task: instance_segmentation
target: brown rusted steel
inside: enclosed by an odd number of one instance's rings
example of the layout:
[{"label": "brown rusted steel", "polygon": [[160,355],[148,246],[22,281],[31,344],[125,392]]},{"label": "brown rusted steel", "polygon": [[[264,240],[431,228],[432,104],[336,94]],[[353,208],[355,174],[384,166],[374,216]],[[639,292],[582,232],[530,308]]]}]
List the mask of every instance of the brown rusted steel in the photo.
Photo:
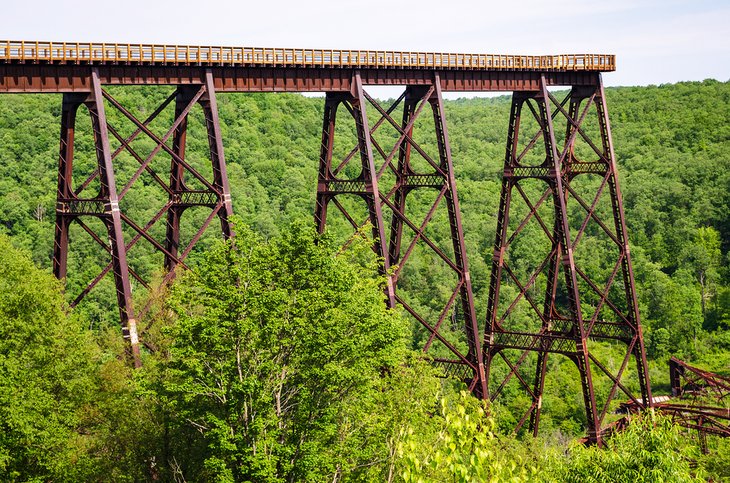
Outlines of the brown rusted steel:
[{"label": "brown rusted steel", "polygon": [[434,73],[438,73],[442,91],[514,91],[538,89],[543,75],[548,85],[590,85],[596,72],[615,70],[615,56],[606,54],[570,54],[535,56],[513,55],[302,49],[279,49],[86,43],[0,41],[0,92],[90,92],[92,87],[88,79],[89,67],[93,66],[98,70],[101,83],[107,85],[205,85],[207,73],[211,71],[215,90],[221,92],[351,92],[354,71],[359,72],[363,85],[431,85]]},{"label": "brown rusted steel", "polygon": [[[433,347],[437,345],[452,357],[434,357],[434,362],[443,369],[444,374],[463,380],[474,393],[480,396],[486,393],[486,380],[484,375],[480,339],[466,254],[453,167],[438,73],[429,86],[410,86],[387,109],[363,90],[360,104],[354,104],[354,94],[328,93],[325,101],[315,221],[320,232],[326,228],[328,206],[331,201],[358,231],[365,225],[354,218],[338,200],[341,195],[356,195],[380,207],[380,215],[374,216],[372,207],[367,221],[374,226],[384,226],[384,214],[390,214],[390,237],[386,240],[381,229],[374,230],[375,251],[383,260],[382,270],[392,266],[388,295],[391,289],[395,299],[426,331],[426,341],[422,348],[425,353],[433,354]],[[425,248],[453,272],[456,279],[451,296],[438,307],[437,315],[427,316],[408,302],[408,295],[397,292],[397,283],[404,275],[403,269],[408,263],[417,245]],[[342,161],[333,166],[334,133],[337,122],[337,108],[344,105],[356,120],[361,117],[366,102],[381,116],[369,131],[369,145],[362,139],[366,129],[357,124],[358,144]],[[431,112],[439,158],[433,159],[413,138],[414,125],[427,107]],[[426,233],[427,227],[439,209],[444,209],[450,221],[452,255],[448,254],[445,247],[438,246]],[[406,202],[408,195],[415,190],[429,190],[437,194],[423,218],[414,219]],[[342,172],[358,152],[373,153],[372,148],[379,156],[379,166],[364,163],[358,178],[344,180]],[[386,146],[376,133],[384,124],[396,131],[397,138],[392,146]],[[455,318],[458,311],[459,339],[448,333],[444,322]],[[377,183],[374,199],[364,181],[371,168]],[[401,122],[396,121],[391,115],[401,104],[403,111]],[[415,168],[413,162],[414,155],[425,163],[426,168]],[[393,173],[395,180],[383,185],[385,172]],[[404,243],[404,232],[412,236],[410,242]],[[456,347],[463,344],[466,350]],[[375,159],[369,153],[367,159]]]},{"label": "brown rusted steel", "polygon": [[703,452],[708,453],[707,440],[707,434],[723,437],[730,437],[730,406],[728,402],[730,398],[730,377],[724,376],[692,366],[676,357],[672,357],[669,363],[670,381],[673,397],[670,401],[654,405],[662,412],[670,416],[674,422],[683,426],[697,431],[700,445]]},{"label": "brown rusted steel", "polygon": [[[537,434],[543,402],[542,395],[549,353],[564,354],[576,364],[580,375],[587,421],[587,439],[600,445],[602,425],[618,392],[623,393],[640,407],[650,406],[651,396],[644,350],[615,159],[602,84],[598,74],[592,86],[574,85],[562,103],[547,90],[547,80],[534,92],[516,92],[513,97],[489,293],[485,350],[485,362],[490,383],[490,399],[497,399],[508,384],[516,382],[532,401],[517,425],[517,431],[528,421],[533,434]],[[613,247],[615,258],[610,259],[613,268],[604,285],[600,286],[586,275],[576,257],[590,221],[599,227],[593,231]],[[530,223],[543,235],[549,250],[529,274],[520,274],[510,257],[521,235]],[[626,348],[618,367],[607,367],[590,349],[590,341],[621,343]],[[511,328],[511,316],[519,306],[525,307],[539,327],[532,330]],[[588,203],[574,187],[576,177],[589,175],[600,180]],[[632,357],[636,367],[631,377],[636,378],[641,392],[635,396],[622,381]],[[614,228],[610,229],[596,211],[600,200],[608,196]],[[608,378],[610,389],[604,400],[597,400],[593,379],[598,376]],[[591,109],[598,126],[600,141],[596,143],[585,133],[585,124]],[[539,144],[545,145],[544,161],[537,164],[525,163],[526,156]],[[574,149],[578,138],[591,148],[591,159],[578,159]],[[524,116],[533,118],[538,126],[537,135],[520,131],[526,123]],[[556,121],[566,121],[566,136],[558,143]],[[544,301],[541,307],[532,295],[537,289],[544,290]],[[523,207],[527,214],[511,221],[511,211]],[[534,193],[535,181],[546,183],[541,197]],[[582,222],[570,221],[576,209],[583,209]],[[493,375],[495,364],[507,366],[498,378]],[[505,297],[503,285],[511,285],[517,294]],[[621,290],[622,296],[610,296],[612,287]],[[552,201],[552,214],[546,213],[547,201]],[[520,143],[524,134],[532,137],[525,143]]]},{"label": "brown rusted steel", "polygon": [[502,91],[537,90],[543,74],[548,85],[589,85],[595,73],[615,70],[615,56],[606,54],[513,55],[343,50],[300,49],[271,49],[263,48],[92,43],[0,41],[0,92],[89,92],[88,69],[92,65],[98,70],[102,85],[201,85],[206,83],[206,72],[212,72],[215,90],[222,92],[351,92],[354,71],[358,72],[364,85],[431,85],[434,73],[439,73],[442,91]]},{"label": "brown rusted steel", "polygon": [[[722,437],[730,437],[730,408],[727,401],[730,396],[730,377],[721,375],[695,367],[675,357],[671,357],[669,364],[669,371],[671,391],[671,396],[659,396],[654,398],[652,407],[659,412],[670,418],[674,423],[692,430],[697,430],[699,446],[704,453],[708,453],[707,434]],[[627,401],[621,405],[620,412],[635,413],[642,409],[633,401]],[[628,417],[621,418],[627,421]]]},{"label": "brown rusted steel", "polygon": [[[278,68],[210,67],[216,92],[349,92],[352,88],[351,82],[354,70],[337,68]],[[91,86],[87,80],[89,65],[4,64],[0,61],[0,92],[13,93],[44,93],[89,92]],[[532,91],[539,89],[542,73],[529,71],[484,71],[436,70],[439,75],[443,92]],[[205,83],[205,69],[195,66],[172,67],[168,66],[98,65],[100,77],[104,85],[200,85]],[[432,82],[435,69],[359,69],[363,85],[397,86],[408,85],[429,86]],[[594,82],[595,73],[582,71],[544,72],[545,81],[549,86],[590,85]]]},{"label": "brown rusted steel", "polygon": [[715,398],[718,402],[726,398],[730,398],[730,377],[724,376],[697,368],[675,357],[671,357],[669,362],[670,382],[673,396],[678,397],[689,395],[705,394]]},{"label": "brown rusted steel", "polygon": [[[210,71],[206,71],[205,82],[196,86],[180,86],[144,121],[139,120],[102,87],[96,68],[92,66],[90,83],[94,88],[91,93],[64,94],[63,104],[59,164],[55,243],[53,262],[55,275],[62,279],[66,277],[70,226],[74,221],[111,256],[111,261],[81,292],[70,305],[75,306],[111,271],[114,277],[123,332],[129,342],[135,367],[141,364],[135,314],[132,301],[130,277],[149,290],[149,284],[128,265],[128,251],[142,239],[164,254],[167,273],[162,283],[171,281],[176,265],[184,266],[185,258],[215,216],[220,218],[223,236],[228,237],[232,234],[228,220],[232,213],[231,199],[223,154],[222,140],[215,99],[215,89]],[[168,201],[143,227],[121,210],[119,204],[144,172],[148,175],[167,193]],[[74,132],[78,107],[86,105],[91,116],[98,161],[96,170],[74,190],[73,181]],[[200,105],[203,111],[209,142],[213,179],[208,180],[184,160],[185,135],[188,115],[195,105]],[[211,214],[199,228],[183,251],[179,253],[180,219],[184,210],[193,206],[203,206],[211,209]],[[120,192],[116,187],[113,161],[123,152],[127,153],[140,165]],[[150,130],[149,125],[176,98],[174,121],[168,131],[160,137]],[[126,138],[105,119],[105,102],[124,116],[136,129]],[[171,156],[169,186],[150,165],[161,151]],[[81,220],[85,215],[100,218],[107,228],[109,243]],[[146,157],[140,156],[131,143],[141,134],[149,138],[156,144]],[[151,233],[152,228],[166,216],[168,228],[165,240],[157,240]],[[92,197],[82,195],[96,178],[101,182],[100,192]],[[204,189],[191,189],[185,183],[185,175],[197,181]],[[133,235],[125,244],[123,226],[132,229]],[[110,136],[116,140],[118,146],[112,153],[110,145]],[[167,145],[169,138],[173,138],[173,149]]]}]

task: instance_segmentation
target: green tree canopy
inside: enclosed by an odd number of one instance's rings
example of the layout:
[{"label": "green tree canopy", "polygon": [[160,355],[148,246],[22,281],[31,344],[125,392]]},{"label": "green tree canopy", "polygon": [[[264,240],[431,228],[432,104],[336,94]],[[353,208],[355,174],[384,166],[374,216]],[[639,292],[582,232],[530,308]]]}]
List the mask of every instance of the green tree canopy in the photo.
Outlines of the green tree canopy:
[{"label": "green tree canopy", "polygon": [[196,450],[177,460],[187,478],[217,481],[332,481],[346,475],[378,480],[393,468],[388,455],[395,455],[396,439],[410,415],[425,413],[421,406],[434,401],[438,386],[436,378],[415,376],[425,368],[417,360],[408,360],[405,323],[397,311],[387,310],[383,301],[383,279],[378,276],[369,250],[364,246],[338,256],[326,237],[316,236],[310,223],[296,223],[281,236],[265,241],[243,226],[237,225],[235,243],[219,243],[205,255],[199,274],[187,274],[174,288],[168,301],[175,320],[165,332],[171,343],[162,365],[160,390],[168,409],[172,430],[185,434],[184,445]]},{"label": "green tree canopy", "polygon": [[93,367],[98,354],[89,333],[77,319],[66,314],[60,283],[49,274],[35,266],[26,252],[13,247],[8,237],[0,234],[0,344],[0,477],[3,481],[18,480],[42,481],[57,480],[74,481],[90,461],[85,447],[91,442],[83,429],[89,424],[89,397],[98,385]]}]

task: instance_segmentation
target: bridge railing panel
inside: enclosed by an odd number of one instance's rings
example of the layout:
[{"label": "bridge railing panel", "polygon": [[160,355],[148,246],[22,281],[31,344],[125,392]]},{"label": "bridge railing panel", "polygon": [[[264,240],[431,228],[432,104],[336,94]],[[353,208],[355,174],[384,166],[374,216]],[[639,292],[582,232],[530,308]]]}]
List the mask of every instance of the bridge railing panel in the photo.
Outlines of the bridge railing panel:
[{"label": "bridge railing panel", "polygon": [[0,41],[0,59],[7,61],[68,63],[73,62],[106,63],[170,63],[224,65],[257,65],[309,67],[414,68],[537,70],[547,70],[606,71],[615,70],[615,56],[605,54],[574,54],[531,56],[508,55],[356,50],[266,48],[164,45],[150,44],[66,43],[15,41]]}]

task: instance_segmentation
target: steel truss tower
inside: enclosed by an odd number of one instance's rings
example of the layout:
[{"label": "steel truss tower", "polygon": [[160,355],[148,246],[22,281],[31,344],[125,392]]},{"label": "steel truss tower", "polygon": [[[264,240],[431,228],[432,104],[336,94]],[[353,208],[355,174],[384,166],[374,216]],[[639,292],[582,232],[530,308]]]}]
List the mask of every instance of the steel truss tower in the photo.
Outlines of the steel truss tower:
[{"label": "steel truss tower", "polygon": [[[328,92],[325,102],[315,218],[319,232],[324,231],[330,204],[334,205],[357,231],[369,222],[375,242],[374,249],[382,261],[381,270],[387,277],[386,302],[391,308],[398,302],[423,328],[422,347],[448,375],[463,380],[476,395],[486,395],[486,385],[480,340],[466,253],[439,77],[436,73],[428,84],[407,87],[401,96],[386,110],[363,89],[360,73],[355,72],[350,92]],[[398,281],[405,278],[415,251],[441,265],[451,274],[453,282],[443,300],[433,302],[432,307],[416,307],[398,288]],[[356,145],[342,160],[334,159],[337,114],[340,107],[344,108],[350,122],[354,121],[357,140]],[[432,239],[433,220],[442,211],[450,226],[448,246],[443,246]],[[351,214],[352,206],[341,200],[347,196],[359,198],[367,208],[367,220],[363,224]],[[436,147],[432,156],[422,143],[415,140],[414,128],[417,124],[433,135],[425,141]],[[389,126],[393,134],[389,142],[374,135],[381,125]],[[421,210],[414,210],[407,201],[416,195],[415,191],[432,193],[418,200]],[[371,129],[366,112],[367,104],[375,109],[379,118]],[[346,168],[356,158],[361,162],[349,177]],[[395,121],[391,114],[402,105],[402,122]],[[421,119],[422,114],[430,109],[432,116],[431,125]]]},{"label": "steel truss tower", "polygon": [[[143,239],[164,261],[163,284],[170,281],[214,218],[219,217],[224,238],[232,235],[228,220],[232,212],[215,89],[245,92],[326,90],[315,212],[316,226],[321,233],[336,214],[358,230],[369,224],[387,283],[384,296],[389,307],[401,305],[415,320],[414,339],[446,374],[464,381],[476,396],[497,401],[528,401],[515,427],[537,433],[543,406],[543,391],[557,353],[573,361],[582,389],[589,440],[598,443],[619,395],[642,407],[650,406],[651,395],[613,145],[602,83],[598,71],[468,71],[435,69],[353,70],[340,67],[248,70],[195,65],[184,71],[146,65],[125,67],[98,65],[74,66],[71,84],[63,77],[6,76],[0,88],[63,92],[53,270],[58,279],[66,278],[71,234],[85,232],[109,255],[108,262],[71,303],[75,307],[107,274],[112,273],[123,331],[135,365],[141,364],[137,320],[146,309],[134,310],[132,286],[150,286],[130,262],[130,251]],[[478,326],[441,89],[459,90],[514,90],[513,94],[484,335]],[[142,121],[101,85],[162,84],[176,86],[175,91]],[[83,105],[90,115],[96,157],[94,173],[75,184],[74,148],[77,114]],[[124,208],[141,179],[165,193],[159,209],[147,220],[132,220]],[[200,107],[209,147],[210,169],[186,159],[186,140],[191,110]],[[406,85],[404,92],[389,106],[381,105],[364,90],[362,81],[386,85]],[[183,243],[180,224],[185,210],[203,208],[207,215],[196,218],[193,234]],[[348,136],[334,136],[337,128],[352,132],[353,149],[339,149]],[[561,102],[547,86],[573,86]],[[34,72],[42,67],[8,66],[11,72]],[[164,175],[154,160],[164,156]],[[171,125],[160,114],[173,110]],[[120,170],[121,162],[132,162],[135,168]],[[430,287],[431,279],[449,282]],[[125,132],[116,122],[133,126]]]},{"label": "steel truss tower", "polygon": [[[498,401],[511,385],[529,401],[516,425],[517,432],[527,423],[532,433],[537,434],[543,405],[543,394],[551,354],[562,354],[575,364],[582,388],[589,441],[600,444],[602,427],[610,414],[616,397],[628,398],[641,407],[650,406],[651,394],[615,157],[602,82],[597,74],[595,86],[574,86],[560,102],[548,89],[543,76],[539,90],[513,93],[490,283],[484,356],[491,400]],[[565,129],[563,138],[557,128],[563,121]]]},{"label": "steel truss tower", "polygon": [[[91,69],[89,93],[64,93],[62,106],[53,272],[58,279],[65,279],[67,273],[70,225],[75,222],[110,255],[110,262],[82,291],[70,305],[75,306],[111,271],[113,275],[123,334],[128,341],[135,367],[140,365],[139,339],[130,279],[149,289],[148,283],[129,265],[129,252],[142,238],[164,255],[164,265],[167,270],[163,284],[174,278],[175,266],[181,265],[210,223],[217,215],[220,219],[224,236],[232,236],[228,220],[232,210],[212,74],[207,71],[204,84],[179,86],[145,121],[138,119],[107,91],[102,88],[97,70]],[[185,160],[185,150],[188,115],[196,103],[202,107],[209,142],[212,180],[207,179]],[[90,114],[97,162],[97,169],[79,185],[74,186],[74,138],[78,110],[83,104]],[[133,220],[124,212],[122,201],[142,175],[167,193],[167,200],[151,219],[143,225]],[[198,206],[210,208],[211,212],[185,247],[180,250],[180,222],[184,210]],[[117,186],[117,178],[113,161],[124,152],[138,163],[137,168],[120,191]],[[175,110],[173,123],[164,135],[158,137],[149,126],[174,101]],[[125,136],[109,122],[105,109],[108,105],[135,127],[131,135]],[[165,163],[169,171],[169,183],[158,174],[150,164],[161,151],[172,160]],[[143,157],[133,143],[141,134],[150,139],[154,147]],[[166,216],[166,233],[163,240],[156,239],[152,232],[156,224]],[[91,217],[101,220],[107,234],[99,234],[83,220]],[[85,196],[85,191],[97,178],[100,187],[97,193]],[[203,189],[189,188],[186,178],[199,184]],[[125,227],[134,235],[125,237]],[[172,149],[167,143],[172,136]],[[119,146],[112,151],[112,142]]]}]

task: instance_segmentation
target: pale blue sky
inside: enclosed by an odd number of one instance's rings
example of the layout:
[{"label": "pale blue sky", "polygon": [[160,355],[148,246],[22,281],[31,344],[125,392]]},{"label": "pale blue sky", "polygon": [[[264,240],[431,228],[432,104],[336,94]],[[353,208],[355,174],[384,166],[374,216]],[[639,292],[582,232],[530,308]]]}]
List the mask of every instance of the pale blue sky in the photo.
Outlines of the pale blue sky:
[{"label": "pale blue sky", "polygon": [[730,81],[730,0],[525,0],[519,1],[425,0],[417,2],[398,0],[335,1],[314,0],[302,1],[156,0],[37,0],[33,2],[5,2],[0,19],[0,36],[12,40],[93,41],[217,45],[372,49],[531,54],[574,53],[615,53],[618,57],[618,71],[604,76],[606,85],[642,85],[711,78]]}]

